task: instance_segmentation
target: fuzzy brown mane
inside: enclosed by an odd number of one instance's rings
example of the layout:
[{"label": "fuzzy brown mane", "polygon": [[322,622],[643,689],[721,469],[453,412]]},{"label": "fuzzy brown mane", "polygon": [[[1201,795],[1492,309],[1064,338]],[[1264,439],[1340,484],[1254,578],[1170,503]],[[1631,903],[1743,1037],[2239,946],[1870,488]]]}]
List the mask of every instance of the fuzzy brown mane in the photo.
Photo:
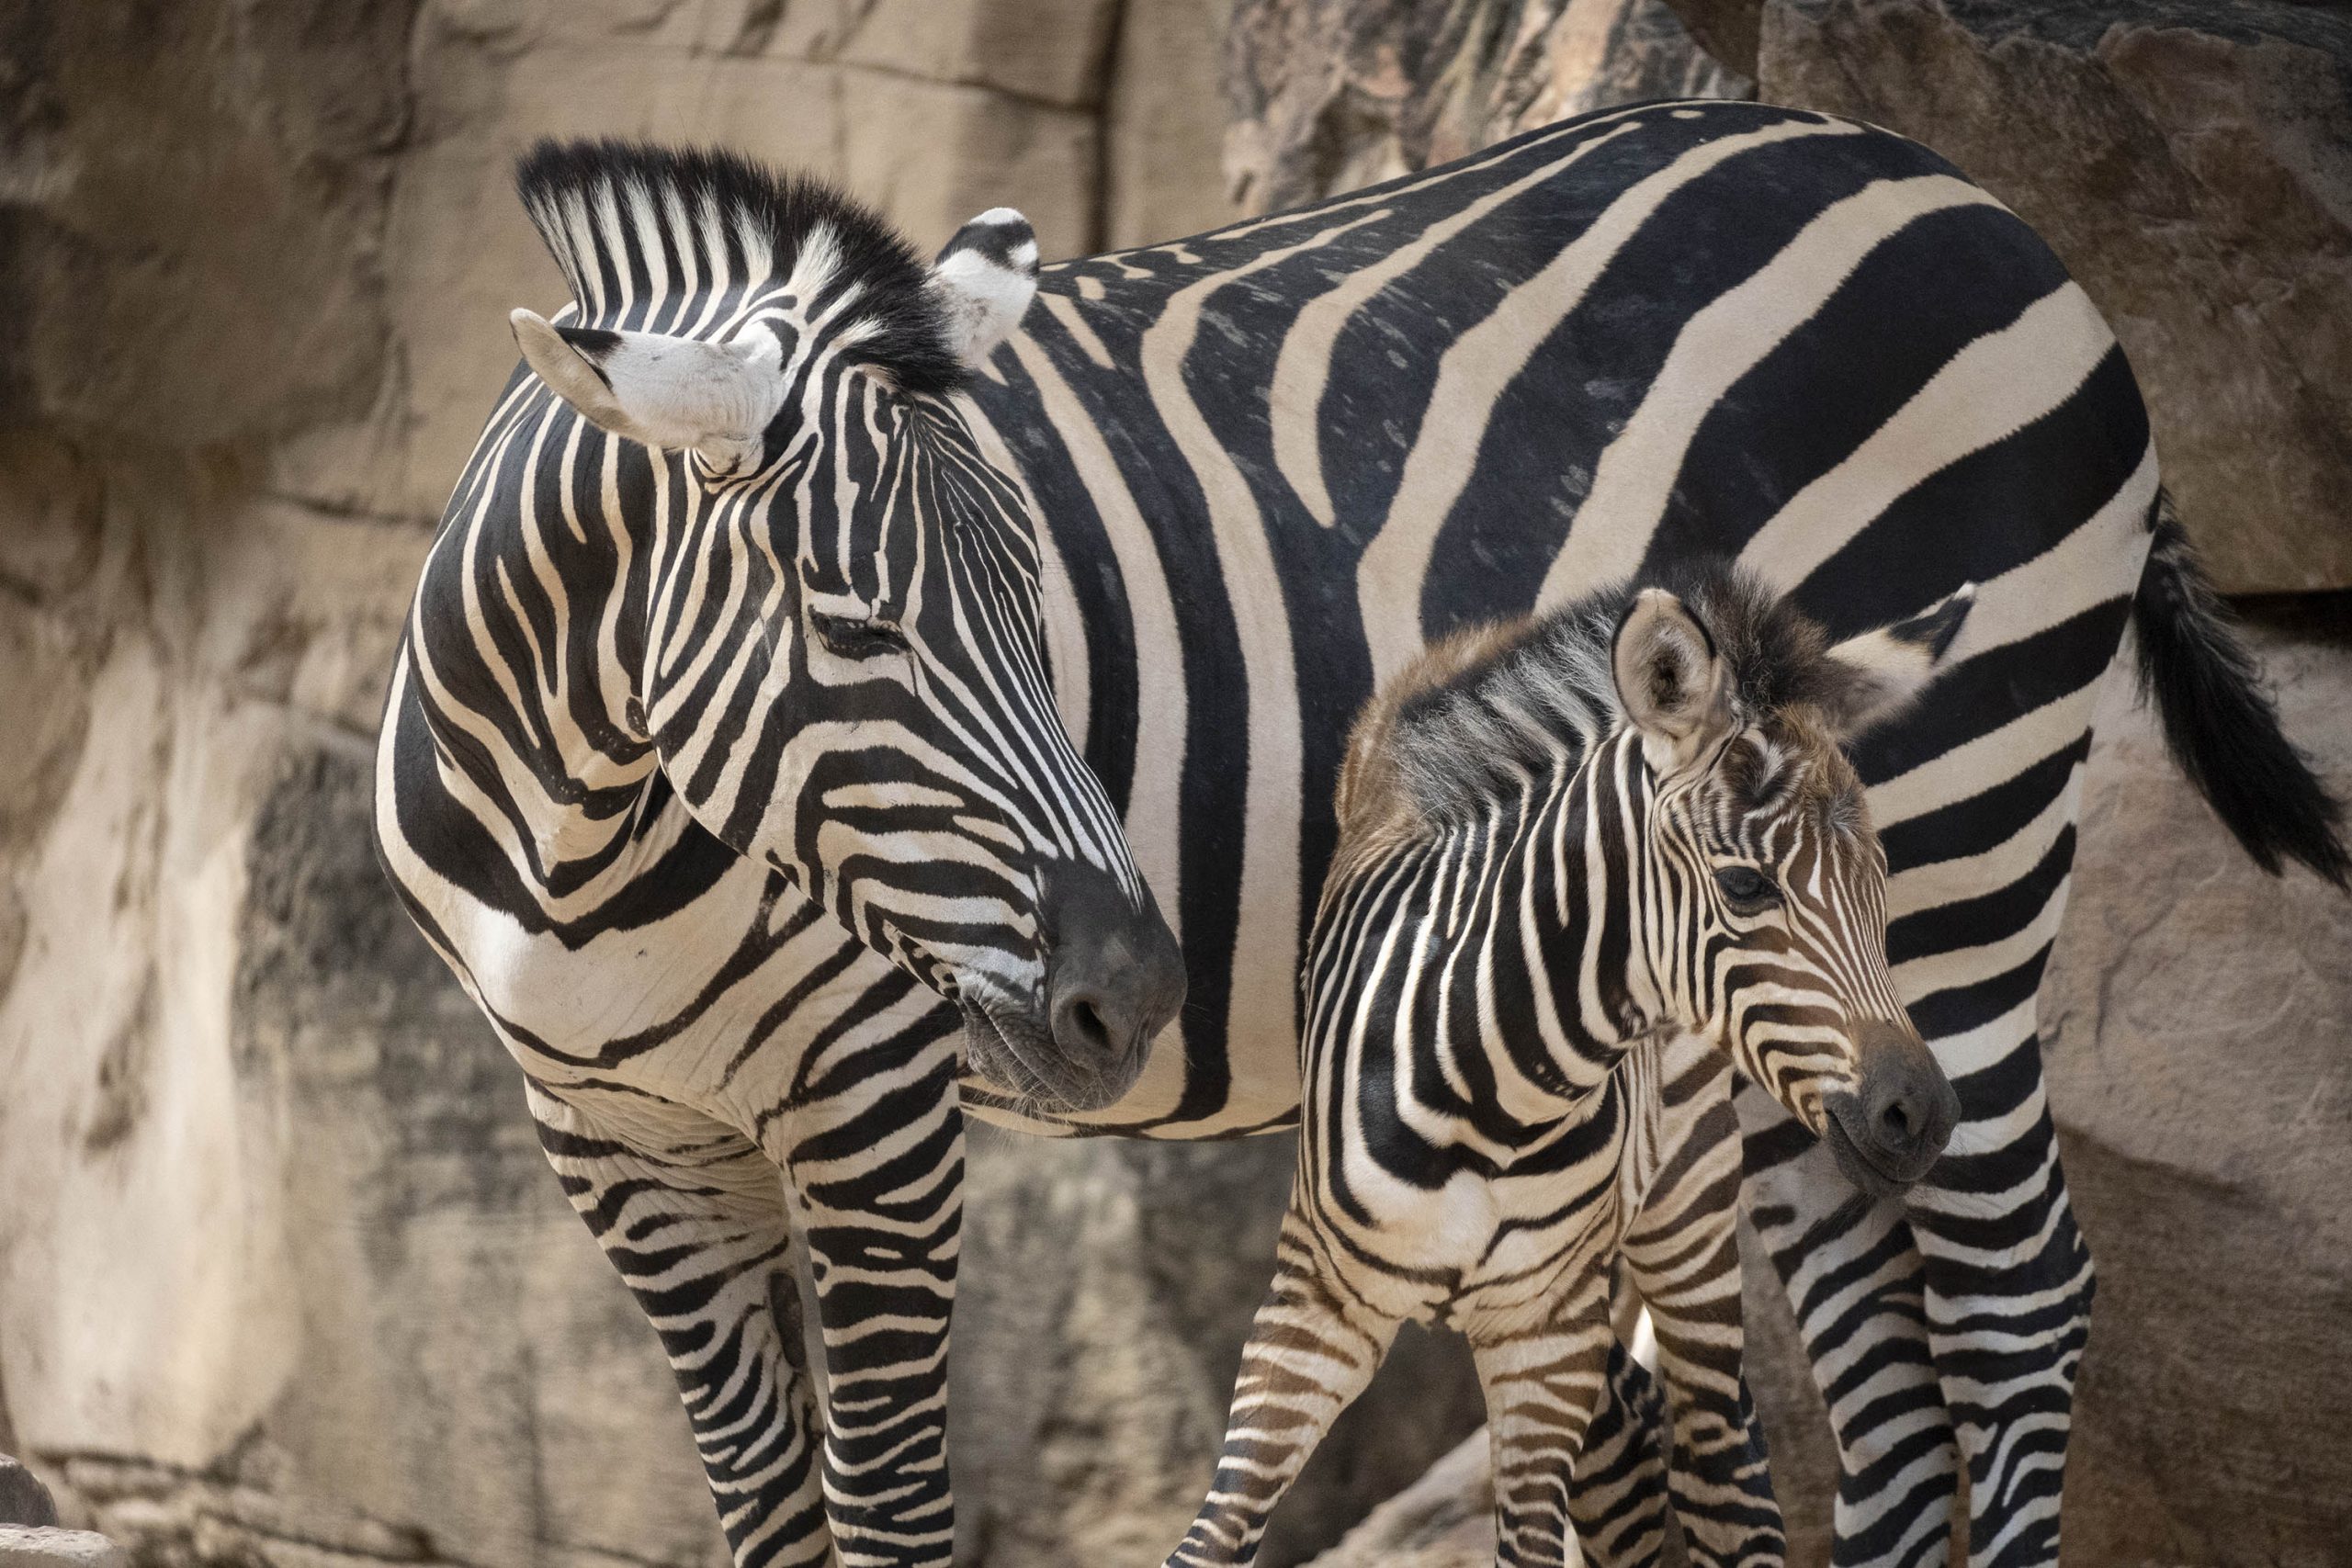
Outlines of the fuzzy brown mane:
[{"label": "fuzzy brown mane", "polygon": [[[1584,750],[1624,722],[1611,668],[1615,633],[1643,583],[1625,582],[1549,611],[1468,628],[1433,645],[1383,688],[1362,711],[1351,732],[1335,800],[1343,854],[1469,818],[1517,796],[1528,779]],[[1838,751],[1816,717],[1821,706],[1837,702],[1857,673],[1828,655],[1829,641],[1820,626],[1750,572],[1721,560],[1699,564],[1663,580],[1707,630],[1729,665],[1741,714],[1804,750]],[[1815,788],[1849,787],[1850,767],[1816,773]]]}]

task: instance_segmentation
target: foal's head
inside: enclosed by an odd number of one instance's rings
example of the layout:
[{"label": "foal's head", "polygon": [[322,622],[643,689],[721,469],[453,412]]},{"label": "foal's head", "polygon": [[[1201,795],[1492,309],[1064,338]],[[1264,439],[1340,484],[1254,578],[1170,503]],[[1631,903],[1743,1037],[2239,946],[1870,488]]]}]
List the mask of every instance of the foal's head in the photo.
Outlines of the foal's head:
[{"label": "foal's head", "polygon": [[1973,599],[1967,588],[1921,615],[1832,646],[1818,626],[1751,576],[1718,564],[1684,574],[1670,586],[1616,589],[1547,614],[1477,629],[1434,648],[1369,707],[1353,739],[1339,797],[1341,836],[1332,880],[1444,827],[1584,790],[1559,857],[1533,856],[1537,877],[1577,883],[1590,910],[1587,1007],[1621,1035],[1673,1026],[1710,1035],[1831,1149],[1851,1180],[1875,1193],[1917,1180],[1939,1155],[1959,1115],[1957,1099],[1892,990],[1885,948],[1887,866],[1846,745],[1909,705],[1940,668]]}]

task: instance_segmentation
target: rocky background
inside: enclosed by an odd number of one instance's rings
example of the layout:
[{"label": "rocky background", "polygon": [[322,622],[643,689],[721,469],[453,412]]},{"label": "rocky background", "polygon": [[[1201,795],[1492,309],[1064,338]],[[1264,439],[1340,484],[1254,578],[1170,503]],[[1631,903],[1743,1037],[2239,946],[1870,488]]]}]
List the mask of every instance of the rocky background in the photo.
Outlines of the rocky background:
[{"label": "rocky background", "polygon": [[[649,1333],[545,1174],[504,1057],[384,892],[367,840],[369,747],[391,646],[433,521],[512,357],[503,312],[561,296],[507,188],[512,155],[534,135],[593,131],[709,139],[842,177],[929,243],[991,204],[1022,206],[1051,255],[1165,237],[1458,154],[1525,126],[1642,96],[1748,93],[1859,113],[1930,141],[2043,229],[2114,319],[2154,399],[2169,474],[2225,585],[2253,603],[2295,728],[2352,791],[2352,534],[2338,513],[2352,462],[2352,24],[2316,6],[2212,0],[0,0],[0,1450],[25,1458],[67,1526],[99,1526],[151,1565],[665,1568],[725,1561],[668,1380]],[[2103,1280],[2069,1494],[2068,1555],[2082,1562],[2320,1562],[2352,1535],[2352,1241],[2339,1200],[2352,1189],[2352,913],[2305,878],[2276,886],[2250,872],[2119,699],[2089,774],[2075,900],[2045,992],[2053,1098]],[[1198,1499],[1288,1172],[1285,1143],[1180,1149],[978,1139],[956,1375],[966,1563],[1155,1561]],[[1454,1346],[1412,1340],[1286,1515],[1269,1567],[1310,1556],[1473,1429],[1476,1405]],[[1819,1561],[1826,1463],[1769,1293],[1758,1294],[1763,1381],[1800,1560]],[[1476,1443],[1381,1516],[1389,1562],[1452,1562],[1481,1528]]]}]

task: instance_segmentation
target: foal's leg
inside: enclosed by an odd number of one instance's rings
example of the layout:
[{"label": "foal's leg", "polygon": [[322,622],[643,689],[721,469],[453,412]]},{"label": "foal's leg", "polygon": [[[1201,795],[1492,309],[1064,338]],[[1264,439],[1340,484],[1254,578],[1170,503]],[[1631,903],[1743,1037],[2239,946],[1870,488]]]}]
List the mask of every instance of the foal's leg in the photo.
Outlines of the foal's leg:
[{"label": "foal's leg", "polygon": [[[1763,1433],[1744,1382],[1736,1213],[1741,1170],[1729,1060],[1713,1042],[1686,1035],[1643,1045],[1622,1071],[1639,1068],[1655,1095],[1656,1110],[1630,1137],[1621,1168],[1621,1202],[1627,1213],[1607,1387],[1578,1463],[1573,1514],[1585,1556],[1599,1568],[1641,1568],[1658,1558],[1669,1490],[1690,1558],[1703,1565],[1777,1563],[1785,1549],[1769,1478]],[[1668,1429],[1657,1382],[1626,1350],[1640,1306],[1648,1308],[1672,1415]],[[1664,1456],[1669,1430],[1674,1452],[1671,1471]]]},{"label": "foal's leg", "polygon": [[1567,1285],[1544,1317],[1514,1333],[1482,1325],[1472,1338],[1474,1354],[1487,1408],[1493,1460],[1498,1562],[1507,1568],[1548,1568],[1577,1562],[1571,1540],[1569,1504],[1581,1446],[1602,1389],[1610,1346],[1615,1341],[1609,1323],[1607,1272],[1598,1269]]},{"label": "foal's leg", "polygon": [[564,1100],[533,1084],[527,1098],[541,1144],[567,1194],[653,1325],[673,1367],[725,1534],[739,1568],[824,1562],[831,1553],[817,1455],[818,1426],[800,1327],[785,1190],[776,1168],[744,1135],[698,1112],[649,1098],[567,1090]]},{"label": "foal's leg", "polygon": [[1276,1277],[1244,1351],[1223,1449],[1211,1490],[1185,1537],[1166,1561],[1170,1568],[1248,1564],[1253,1560],[1272,1514],[1338,1416],[1366,1386],[1388,1349],[1399,1324],[1372,1314],[1329,1278],[1307,1222],[1295,1211],[1284,1218],[1279,1245]]},{"label": "foal's leg", "polygon": [[1648,1308],[1658,1348],[1658,1369],[1671,1409],[1673,1458],[1668,1478],[1677,1517],[1691,1561],[1707,1568],[1778,1568],[1786,1546],[1769,1473],[1764,1436],[1744,1381],[1741,1270],[1736,1222],[1741,1183],[1741,1156],[1727,1060],[1703,1044],[1679,1060],[1665,1086],[1664,1161],[1626,1232],[1622,1257],[1635,1291]]},{"label": "foal's leg", "polygon": [[1658,1561],[1663,1546],[1669,1482],[1665,1446],[1668,1420],[1657,1383],[1627,1348],[1623,1324],[1611,1336],[1601,1397],[1587,1430],[1576,1468],[1577,1484],[1571,1495],[1571,1519],[1585,1560],[1595,1568],[1645,1568]]}]

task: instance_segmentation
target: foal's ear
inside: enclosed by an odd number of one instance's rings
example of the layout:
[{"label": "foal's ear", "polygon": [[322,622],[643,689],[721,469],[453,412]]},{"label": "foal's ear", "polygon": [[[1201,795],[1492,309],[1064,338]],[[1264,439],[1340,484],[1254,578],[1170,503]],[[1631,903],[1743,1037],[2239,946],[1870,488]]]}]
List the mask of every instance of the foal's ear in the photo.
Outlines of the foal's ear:
[{"label": "foal's ear", "polygon": [[1951,662],[1950,653],[1973,605],[1976,587],[1970,582],[1920,614],[1849,639],[1827,650],[1828,691],[1820,705],[1832,730],[1842,740],[1850,740],[1904,712]]},{"label": "foal's ear", "polygon": [[1674,593],[1653,587],[1637,595],[1618,626],[1611,664],[1618,695],[1628,716],[1642,735],[1645,752],[1653,768],[1664,774],[1686,765],[1721,739],[1734,722],[1731,673],[1711,634]]},{"label": "foal's ear", "polygon": [[951,348],[967,366],[978,369],[1020,322],[1037,289],[1039,254],[1032,225],[1018,210],[997,207],[969,220],[940,252],[932,271],[931,285],[947,311]]},{"label": "foal's ear", "polygon": [[509,316],[519,349],[535,374],[583,417],[609,433],[666,450],[695,449],[722,475],[754,467],[763,453],[764,432],[782,404],[781,346],[771,331],[757,328],[727,344],[649,333],[557,327],[529,310],[516,309]]}]

